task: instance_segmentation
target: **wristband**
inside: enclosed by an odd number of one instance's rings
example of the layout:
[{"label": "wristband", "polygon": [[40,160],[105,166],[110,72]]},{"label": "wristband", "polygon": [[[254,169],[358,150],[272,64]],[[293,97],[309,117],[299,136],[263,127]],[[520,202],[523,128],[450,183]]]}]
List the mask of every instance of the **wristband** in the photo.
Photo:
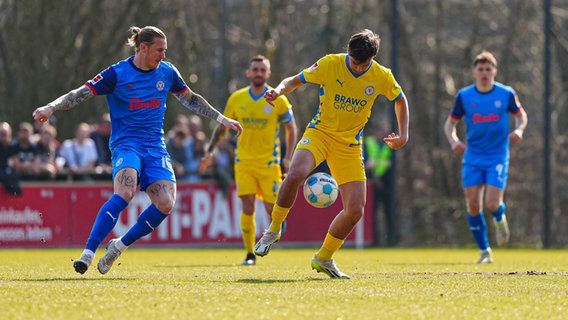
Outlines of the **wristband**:
[{"label": "wristband", "polygon": [[217,118],[216,121],[220,123],[222,123],[224,118],[224,116],[220,113]]}]

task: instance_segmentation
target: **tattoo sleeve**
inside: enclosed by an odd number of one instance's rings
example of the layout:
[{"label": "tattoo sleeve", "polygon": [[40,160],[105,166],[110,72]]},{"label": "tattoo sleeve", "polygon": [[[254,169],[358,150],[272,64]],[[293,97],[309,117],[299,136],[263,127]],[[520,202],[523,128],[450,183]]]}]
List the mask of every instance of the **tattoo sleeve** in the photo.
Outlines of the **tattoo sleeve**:
[{"label": "tattoo sleeve", "polygon": [[202,115],[214,120],[217,120],[220,114],[220,112],[214,108],[200,95],[191,91],[190,88],[183,93],[174,95],[180,102],[184,106],[190,110],[194,112]]},{"label": "tattoo sleeve", "polygon": [[94,93],[87,86],[83,85],[83,86],[71,91],[48,104],[56,110],[68,110],[89,99],[93,97]]}]

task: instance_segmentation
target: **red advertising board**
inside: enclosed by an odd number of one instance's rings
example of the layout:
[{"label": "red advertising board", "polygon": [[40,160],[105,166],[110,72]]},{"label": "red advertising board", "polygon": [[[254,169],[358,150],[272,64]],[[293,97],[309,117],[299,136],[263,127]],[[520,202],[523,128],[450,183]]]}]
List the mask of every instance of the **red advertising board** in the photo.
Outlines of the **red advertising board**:
[{"label": "red advertising board", "polygon": [[[86,241],[100,206],[112,196],[112,186],[90,185],[46,185],[24,185],[23,196],[19,197],[9,196],[0,189],[0,248],[17,247],[82,247]],[[231,186],[228,198],[224,198],[220,189],[214,184],[178,184],[177,202],[173,212],[153,233],[139,240],[135,246],[193,246],[197,247],[228,246],[241,246],[240,222],[241,206],[235,191],[235,186]],[[300,192],[298,198],[287,219],[287,229],[280,245],[298,246],[320,244],[325,236],[330,223],[342,207],[340,199],[329,208],[317,209],[307,204]],[[123,235],[136,221],[139,214],[151,203],[145,192],[139,192],[121,214],[118,223],[104,243],[109,239]],[[346,241],[347,245],[355,243],[359,246],[370,243],[373,237],[372,214],[366,214],[362,220]],[[257,239],[268,226],[270,221],[262,205],[258,201],[256,218],[257,228]],[[365,211],[371,213],[372,199],[368,199]]]}]

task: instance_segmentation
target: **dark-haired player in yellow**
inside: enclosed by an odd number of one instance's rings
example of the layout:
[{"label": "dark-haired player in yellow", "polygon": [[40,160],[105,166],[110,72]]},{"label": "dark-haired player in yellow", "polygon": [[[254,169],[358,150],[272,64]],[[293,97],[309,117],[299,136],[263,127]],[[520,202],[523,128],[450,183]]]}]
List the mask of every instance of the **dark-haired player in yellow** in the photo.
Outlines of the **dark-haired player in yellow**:
[{"label": "dark-haired player in yellow", "polygon": [[366,198],[366,179],[362,155],[363,130],[371,115],[371,109],[376,98],[381,94],[395,103],[395,109],[398,122],[399,134],[392,133],[383,139],[392,149],[399,149],[407,143],[409,114],[407,100],[391,71],[373,60],[379,51],[380,37],[368,29],[352,35],[349,41],[347,54],[329,54],[298,74],[284,79],[276,88],[265,93],[265,98],[269,103],[309,82],[319,85],[320,101],[318,111],[307,127],[295,150],[289,172],[283,182],[272,215],[272,223],[255,246],[255,255],[264,256],[268,253],[273,243],[280,239],[281,226],[295,201],[299,187],[310,172],[326,159],[332,175],[338,182],[343,204],[343,208],[331,224],[322,246],[312,259],[312,268],[319,272],[323,272],[332,278],[350,278],[336,267],[332,256],[339,249],[362,216]]},{"label": "dark-haired player in yellow", "polygon": [[[253,252],[256,232],[255,213],[256,196],[263,200],[266,212],[271,213],[276,199],[277,193],[282,182],[281,161],[285,170],[289,167],[297,137],[297,129],[290,103],[285,96],[281,96],[270,104],[264,99],[264,93],[271,89],[266,83],[271,73],[269,60],[260,54],[251,58],[246,74],[250,81],[250,85],[234,92],[228,99],[224,115],[230,115],[239,121],[246,128],[237,140],[237,146],[235,152],[235,177],[237,188],[237,194],[242,204],[241,218],[240,223],[243,241],[247,254],[241,265],[255,265],[256,257]],[[207,166],[217,145],[224,137],[228,130],[221,126],[217,126],[212,136],[199,171],[203,172]],[[280,130],[282,124],[285,130],[286,156],[281,160],[280,150]]]}]

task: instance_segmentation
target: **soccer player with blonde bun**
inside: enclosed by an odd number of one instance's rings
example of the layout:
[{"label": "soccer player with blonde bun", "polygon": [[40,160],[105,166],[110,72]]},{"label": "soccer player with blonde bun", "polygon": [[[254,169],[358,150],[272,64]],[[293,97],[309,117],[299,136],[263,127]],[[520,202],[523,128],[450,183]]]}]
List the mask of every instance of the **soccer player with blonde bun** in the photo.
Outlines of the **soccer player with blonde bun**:
[{"label": "soccer player with blonde bun", "polygon": [[319,84],[319,108],[296,147],[288,174],[283,181],[272,214],[272,223],[255,246],[255,253],[260,256],[267,255],[272,245],[280,239],[281,224],[286,218],[297,197],[298,189],[308,174],[318,165],[326,159],[332,175],[339,185],[343,208],[332,222],[321,247],[314,256],[311,263],[312,268],[333,278],[351,278],[338,269],[332,257],[337,252],[363,215],[366,198],[366,179],[362,155],[363,130],[371,115],[371,109],[376,98],[381,95],[394,102],[399,134],[391,133],[382,139],[394,150],[402,148],[408,141],[409,110],[407,100],[391,71],[373,60],[379,51],[380,37],[370,30],[366,29],[351,36],[347,48],[347,53],[325,55],[310,67],[293,76],[283,79],[276,88],[265,93],[265,99],[271,103],[283,94],[287,94],[307,83]]},{"label": "soccer player with blonde bun", "polygon": [[110,141],[114,195],[100,208],[84,250],[79,259],[73,263],[76,272],[84,274],[93,261],[97,248],[117,223],[119,216],[136,194],[137,186],[149,196],[152,204],[140,214],[136,223],[121,237],[110,240],[107,246],[107,252],[98,262],[97,267],[101,274],[106,274],[122,253],[137,240],[155,230],[174,208],[176,197],[176,181],[164,140],[163,124],[167,96],[171,92],[183,106],[197,113],[215,120],[227,127],[237,131],[237,135],[243,131],[239,122],[225,117],[215,109],[201,96],[193,92],[186,84],[177,70],[171,63],[164,61],[167,48],[167,39],[163,31],[153,26],[131,27],[128,44],[135,48],[135,55],[121,61],[107,68],[80,87],[33,111],[33,118],[43,123],[57,110],[68,110],[97,95],[106,95],[108,107],[110,112],[112,131]]},{"label": "soccer player with blonde bun", "polygon": [[[507,180],[509,163],[509,142],[517,143],[522,140],[524,130],[528,122],[526,113],[520,103],[517,95],[512,88],[495,81],[497,73],[497,61],[491,52],[483,51],[474,58],[472,73],[475,83],[460,90],[457,95],[454,105],[445,123],[444,130],[447,138],[454,153],[459,154],[464,153],[462,164],[462,182],[467,208],[470,229],[481,252],[478,263],[483,264],[491,263],[493,259],[487,236],[485,219],[483,213],[483,201],[492,214],[496,233],[497,244],[502,247],[508,243],[510,234],[505,213],[506,208],[503,198]],[[463,118],[466,128],[466,143],[461,142],[457,134],[456,126]],[[516,125],[513,131],[509,132],[509,114],[514,116]]]},{"label": "soccer player with blonde bun", "polygon": [[[243,134],[238,137],[235,153],[235,177],[238,197],[241,201],[242,207],[240,223],[243,241],[247,255],[241,265],[256,265],[254,250],[256,231],[255,215],[256,205],[256,197],[261,198],[267,213],[272,211],[282,179],[281,165],[286,171],[289,166],[297,139],[297,129],[291,105],[286,96],[280,96],[270,105],[264,98],[264,93],[271,89],[266,83],[271,74],[270,61],[262,55],[255,55],[250,61],[246,74],[250,81],[250,85],[235,91],[229,98],[224,112],[225,116],[240,121],[244,128]],[[217,145],[226,136],[227,128],[218,125],[213,134],[199,171],[203,172],[207,166]],[[281,159],[280,126],[285,128],[286,155]]]}]

